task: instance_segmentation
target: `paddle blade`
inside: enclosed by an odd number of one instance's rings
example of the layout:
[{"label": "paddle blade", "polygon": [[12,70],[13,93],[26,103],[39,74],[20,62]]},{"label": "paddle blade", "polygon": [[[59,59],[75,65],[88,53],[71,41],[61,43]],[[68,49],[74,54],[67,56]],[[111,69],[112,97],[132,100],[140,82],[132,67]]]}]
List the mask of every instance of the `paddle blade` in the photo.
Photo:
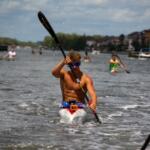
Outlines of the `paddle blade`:
[{"label": "paddle blade", "polygon": [[95,111],[89,107],[89,108],[95,117],[96,121],[100,124],[102,124],[102,122],[100,118],[98,116],[96,112],[97,111]]},{"label": "paddle blade", "polygon": [[102,122],[99,118],[97,114],[97,113],[94,112],[95,117],[98,123],[101,124],[102,124]]},{"label": "paddle blade", "polygon": [[142,147],[141,150],[146,150],[147,147],[150,141],[150,134],[149,134]]},{"label": "paddle blade", "polygon": [[125,72],[129,74],[131,72],[129,70],[125,70],[127,71]]},{"label": "paddle blade", "polygon": [[48,21],[45,16],[40,10],[38,13],[38,17],[40,21],[47,30],[51,35],[54,39],[57,44],[59,44],[58,38],[57,37],[53,29]]},{"label": "paddle blade", "polygon": [[60,49],[64,57],[66,57],[66,55],[62,47],[61,46],[61,45],[52,27],[46,18],[44,14],[40,11],[38,13],[38,17],[40,21],[42,24],[54,39],[56,43]]}]

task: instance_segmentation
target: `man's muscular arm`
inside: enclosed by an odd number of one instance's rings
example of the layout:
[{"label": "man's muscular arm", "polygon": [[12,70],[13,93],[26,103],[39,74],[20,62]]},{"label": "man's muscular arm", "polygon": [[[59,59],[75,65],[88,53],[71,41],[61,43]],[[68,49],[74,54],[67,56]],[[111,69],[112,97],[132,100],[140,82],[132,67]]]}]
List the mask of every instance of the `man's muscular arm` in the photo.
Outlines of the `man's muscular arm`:
[{"label": "man's muscular arm", "polygon": [[53,68],[51,72],[53,76],[57,77],[55,78],[60,78],[63,73],[64,73],[64,69],[63,68],[66,63],[65,64],[65,60],[66,59],[62,60]]},{"label": "man's muscular arm", "polygon": [[63,79],[67,86],[70,90],[79,90],[80,88],[80,84],[76,82],[74,82],[71,78],[71,77],[68,72],[64,69],[63,68],[65,65],[71,62],[70,58],[68,56],[63,60],[62,60],[53,68],[51,72],[53,76],[57,77],[55,78],[59,78]]},{"label": "man's muscular arm", "polygon": [[87,75],[86,82],[86,83],[89,95],[90,95],[91,100],[89,106],[91,109],[96,110],[97,100],[96,91],[95,91],[92,79],[88,76]]}]

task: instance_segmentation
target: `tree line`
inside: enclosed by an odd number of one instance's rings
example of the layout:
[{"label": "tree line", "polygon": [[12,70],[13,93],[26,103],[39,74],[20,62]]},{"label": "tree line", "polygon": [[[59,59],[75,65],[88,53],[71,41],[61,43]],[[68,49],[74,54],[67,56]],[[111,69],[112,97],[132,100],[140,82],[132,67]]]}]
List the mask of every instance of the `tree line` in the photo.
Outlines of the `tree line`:
[{"label": "tree line", "polygon": [[26,46],[36,47],[37,45],[37,43],[29,41],[30,42],[20,41],[16,39],[5,37],[0,37],[0,45],[2,46],[7,45],[5,46],[13,45]]},{"label": "tree line", "polygon": [[[80,50],[91,49],[89,50],[94,49],[102,51],[115,51],[113,50],[120,51],[126,51],[128,48],[129,43],[128,38],[128,36],[126,36],[123,34],[122,34],[119,36],[110,36],[92,35],[93,36],[85,35],[72,34],[62,33],[57,33],[57,36],[60,42],[62,47],[66,50],[68,50],[72,49],[80,51]],[[44,41],[36,42],[28,42],[20,41],[16,39],[8,38],[0,38],[0,45],[12,45],[27,46],[31,46],[32,48],[41,47],[41,46],[48,49],[58,49],[58,48],[55,42],[51,36],[45,36],[43,40]],[[132,45],[136,50],[140,50],[140,49],[143,45],[143,39],[142,37],[140,41],[139,38],[133,38],[131,43]],[[131,40],[131,35],[130,38]],[[89,43],[87,42],[90,41]]]}]

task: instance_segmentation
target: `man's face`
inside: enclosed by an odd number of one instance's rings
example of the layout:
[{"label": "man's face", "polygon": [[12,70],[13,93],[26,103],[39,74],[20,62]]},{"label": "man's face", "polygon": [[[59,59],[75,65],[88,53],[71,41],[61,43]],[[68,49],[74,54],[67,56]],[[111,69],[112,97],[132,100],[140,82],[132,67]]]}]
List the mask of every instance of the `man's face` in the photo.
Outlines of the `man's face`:
[{"label": "man's face", "polygon": [[116,60],[116,57],[114,56],[111,58],[114,60]]},{"label": "man's face", "polygon": [[81,64],[81,62],[79,61],[76,61],[72,62],[72,65],[73,69],[79,68]]}]

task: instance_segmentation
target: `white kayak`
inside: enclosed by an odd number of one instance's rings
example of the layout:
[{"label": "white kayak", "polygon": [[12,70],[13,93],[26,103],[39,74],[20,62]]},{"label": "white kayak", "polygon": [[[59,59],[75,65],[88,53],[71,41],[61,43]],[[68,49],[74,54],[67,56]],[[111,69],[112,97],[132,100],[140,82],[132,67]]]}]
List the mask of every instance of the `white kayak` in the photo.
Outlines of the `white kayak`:
[{"label": "white kayak", "polygon": [[88,59],[84,59],[84,63],[85,62],[87,63],[91,61]]},{"label": "white kayak", "polygon": [[61,118],[60,121],[62,123],[66,123],[70,124],[75,123],[83,123],[85,120],[87,114],[85,110],[82,108],[80,110],[80,108],[75,111],[71,112],[70,110],[66,108],[62,108],[61,110],[60,108],[59,114]]}]

